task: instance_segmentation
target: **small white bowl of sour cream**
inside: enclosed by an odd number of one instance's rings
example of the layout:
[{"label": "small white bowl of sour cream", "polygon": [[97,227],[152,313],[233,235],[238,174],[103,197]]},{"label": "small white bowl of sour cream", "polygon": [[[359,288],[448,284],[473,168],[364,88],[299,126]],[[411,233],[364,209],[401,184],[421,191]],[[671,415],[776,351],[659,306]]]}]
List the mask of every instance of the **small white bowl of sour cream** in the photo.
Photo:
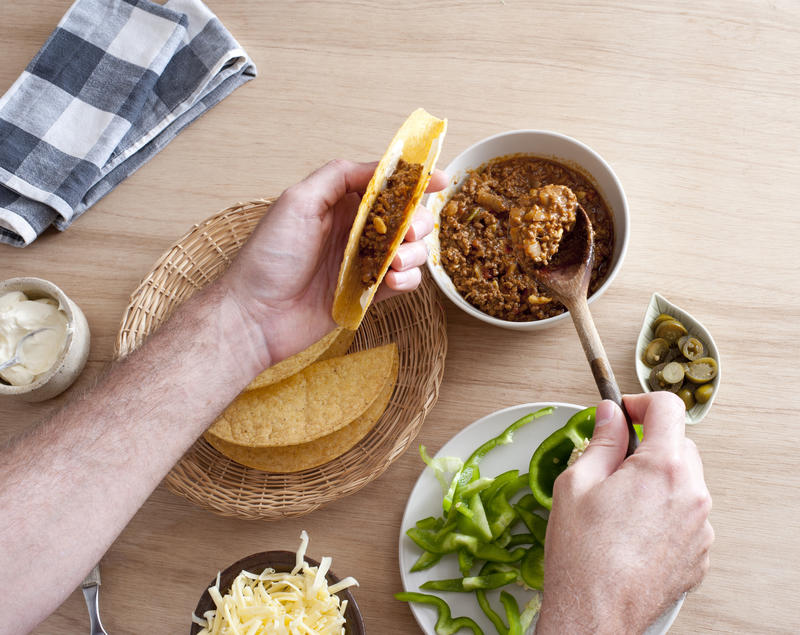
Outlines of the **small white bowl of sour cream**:
[{"label": "small white bowl of sour cream", "polygon": [[28,402],[42,401],[60,394],[72,384],[83,369],[87,360],[90,346],[90,330],[83,312],[58,286],[46,280],[33,277],[19,277],[0,282],[0,364],[14,356],[20,339],[30,332],[42,329],[36,336],[27,339],[22,348],[21,363],[0,372],[0,395],[16,396]]}]

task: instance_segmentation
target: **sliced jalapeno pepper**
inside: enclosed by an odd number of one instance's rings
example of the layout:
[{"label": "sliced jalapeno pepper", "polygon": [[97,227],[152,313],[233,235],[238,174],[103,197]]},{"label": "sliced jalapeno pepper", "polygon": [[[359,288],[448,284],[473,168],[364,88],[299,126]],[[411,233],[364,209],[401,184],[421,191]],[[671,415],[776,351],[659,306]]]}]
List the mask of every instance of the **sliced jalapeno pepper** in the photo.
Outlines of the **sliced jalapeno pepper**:
[{"label": "sliced jalapeno pepper", "polygon": [[718,368],[715,360],[710,357],[705,357],[689,362],[686,372],[686,376],[692,383],[702,384],[711,381],[716,377]]},{"label": "sliced jalapeno pepper", "polygon": [[669,352],[670,348],[669,342],[663,338],[654,338],[647,346],[643,358],[644,363],[648,366],[652,367],[664,362]]},{"label": "sliced jalapeno pepper", "polygon": [[709,383],[710,384],[704,384],[697,387],[694,393],[694,397],[698,403],[704,404],[704,403],[708,402],[712,395],[713,395],[714,389],[713,385]]},{"label": "sliced jalapeno pepper", "polygon": [[665,320],[659,323],[655,329],[655,334],[656,338],[663,338],[671,345],[676,344],[680,338],[688,334],[687,330],[684,325],[677,320],[673,319],[674,320]]},{"label": "sliced jalapeno pepper", "polygon": [[704,354],[705,349],[702,341],[695,337],[688,335],[681,337],[678,341],[678,347],[685,358],[691,361],[701,358]]}]

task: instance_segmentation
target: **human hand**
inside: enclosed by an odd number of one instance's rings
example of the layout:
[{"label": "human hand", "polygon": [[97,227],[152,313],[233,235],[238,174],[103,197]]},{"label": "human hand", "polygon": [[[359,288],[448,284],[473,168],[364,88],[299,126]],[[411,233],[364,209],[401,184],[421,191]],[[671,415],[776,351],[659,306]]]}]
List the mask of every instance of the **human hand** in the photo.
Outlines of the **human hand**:
[{"label": "human hand", "polygon": [[[307,347],[335,327],[330,312],[344,249],[361,198],[375,170],[377,163],[356,163],[339,159],[330,162],[284,192],[272,206],[221,281],[233,294],[247,319],[259,326],[264,340],[264,359],[273,364]],[[376,297],[380,300],[394,294],[414,290],[421,281],[420,267],[427,260],[427,250],[422,240],[433,228],[432,214],[419,205],[403,243],[400,247]],[[435,171],[427,191],[440,191],[448,181],[442,171]]]},{"label": "human hand", "polygon": [[546,535],[544,593],[537,633],[641,633],[684,592],[698,585],[709,568],[709,550],[715,536],[708,519],[712,501],[704,480],[702,464],[695,444],[684,436],[685,421],[684,406],[679,398],[668,391],[625,397],[625,405],[633,421],[644,425],[644,438],[634,454],[626,459],[627,431],[624,416],[614,402],[604,401],[597,407],[595,435],[584,454],[556,480],[552,508]]}]

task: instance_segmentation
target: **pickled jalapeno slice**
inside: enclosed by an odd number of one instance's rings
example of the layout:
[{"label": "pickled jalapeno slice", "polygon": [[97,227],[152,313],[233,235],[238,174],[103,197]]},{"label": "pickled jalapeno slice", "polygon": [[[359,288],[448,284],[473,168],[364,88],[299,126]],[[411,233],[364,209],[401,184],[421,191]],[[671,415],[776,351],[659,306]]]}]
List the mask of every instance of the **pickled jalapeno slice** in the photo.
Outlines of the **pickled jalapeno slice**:
[{"label": "pickled jalapeno slice", "polygon": [[698,384],[703,384],[712,380],[716,377],[718,369],[716,361],[713,358],[705,357],[689,362],[686,372],[686,377],[692,382]]},{"label": "pickled jalapeno slice", "polygon": [[714,388],[712,384],[708,383],[709,384],[704,384],[697,387],[694,392],[694,397],[697,403],[703,404],[708,402],[712,397],[714,392]]},{"label": "pickled jalapeno slice", "polygon": [[683,402],[687,411],[691,409],[696,403],[695,397],[691,389],[692,388],[684,387],[678,391],[677,396],[682,399]]},{"label": "pickled jalapeno slice", "polygon": [[685,374],[684,369],[681,363],[673,361],[674,362],[667,363],[665,367],[661,370],[661,376],[666,383],[671,384],[682,382]]},{"label": "pickled jalapeno slice", "polygon": [[655,334],[657,338],[662,338],[669,342],[670,346],[676,344],[680,338],[688,334],[688,332],[684,326],[678,320],[664,320],[656,326]]},{"label": "pickled jalapeno slice", "polygon": [[669,343],[664,338],[655,338],[646,347],[644,355],[644,363],[651,367],[655,366],[665,361],[670,349]]},{"label": "pickled jalapeno slice", "polygon": [[689,335],[685,335],[678,340],[678,346],[681,352],[688,360],[693,361],[703,357],[705,351],[703,343],[697,338]]}]

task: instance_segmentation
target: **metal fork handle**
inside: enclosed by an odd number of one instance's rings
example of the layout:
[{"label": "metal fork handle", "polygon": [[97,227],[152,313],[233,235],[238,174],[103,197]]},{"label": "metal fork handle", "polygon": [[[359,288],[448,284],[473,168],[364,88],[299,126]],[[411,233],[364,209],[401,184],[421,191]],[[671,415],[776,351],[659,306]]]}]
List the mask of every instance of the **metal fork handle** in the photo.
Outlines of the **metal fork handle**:
[{"label": "metal fork handle", "polygon": [[98,585],[84,586],[82,590],[90,617],[90,626],[91,628],[90,635],[108,635],[103,626],[100,620],[99,614],[98,595]]}]

